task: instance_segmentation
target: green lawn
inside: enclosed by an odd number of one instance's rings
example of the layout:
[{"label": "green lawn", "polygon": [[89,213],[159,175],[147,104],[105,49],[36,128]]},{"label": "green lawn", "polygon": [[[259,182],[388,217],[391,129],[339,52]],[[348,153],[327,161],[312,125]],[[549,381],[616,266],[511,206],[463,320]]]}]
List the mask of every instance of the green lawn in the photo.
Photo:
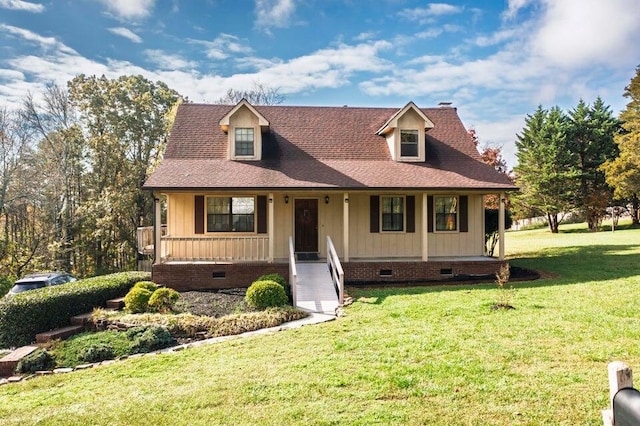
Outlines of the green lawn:
[{"label": "green lawn", "polygon": [[608,403],[607,363],[619,359],[640,370],[640,267],[640,229],[586,234],[584,226],[570,225],[554,236],[543,230],[507,233],[508,252],[515,265],[540,269],[557,274],[557,278],[515,284],[514,311],[492,311],[489,307],[499,299],[494,285],[352,291],[358,302],[346,309],[347,315],[333,322],[275,334],[226,342],[171,354],[145,357],[68,375],[50,376],[0,387],[0,424],[178,424],[280,425],[389,424],[467,424],[476,425],[602,424],[600,412]]}]

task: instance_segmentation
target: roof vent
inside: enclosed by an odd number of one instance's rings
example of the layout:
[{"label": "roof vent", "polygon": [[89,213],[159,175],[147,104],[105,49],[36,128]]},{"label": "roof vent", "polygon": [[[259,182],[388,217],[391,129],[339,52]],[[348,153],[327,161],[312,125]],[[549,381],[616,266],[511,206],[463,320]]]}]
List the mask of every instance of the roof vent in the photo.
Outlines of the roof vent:
[{"label": "roof vent", "polygon": [[348,108],[348,105],[344,104],[346,105],[343,105],[343,108]]},{"label": "roof vent", "polygon": [[450,108],[452,104],[452,102],[441,102],[438,104],[440,108]]}]

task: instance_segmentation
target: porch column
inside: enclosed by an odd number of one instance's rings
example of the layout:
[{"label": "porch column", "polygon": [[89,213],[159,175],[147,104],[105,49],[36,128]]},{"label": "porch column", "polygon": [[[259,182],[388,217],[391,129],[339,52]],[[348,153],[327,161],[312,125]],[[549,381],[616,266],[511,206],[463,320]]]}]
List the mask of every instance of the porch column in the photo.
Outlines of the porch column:
[{"label": "porch column", "polygon": [[343,262],[349,262],[349,194],[344,192],[343,197]]},{"label": "porch column", "polygon": [[268,262],[273,264],[274,258],[274,194],[269,192],[268,197],[268,232]]},{"label": "porch column", "polygon": [[428,194],[423,192],[422,199],[422,224],[421,231],[422,251],[422,261],[427,263],[428,259],[428,224],[430,219],[428,216]]},{"label": "porch column", "polygon": [[499,225],[499,259],[504,261],[505,253],[505,193],[501,192],[499,195],[499,219],[498,217]]},{"label": "porch column", "polygon": [[162,232],[161,215],[161,205],[160,194],[154,193],[154,214],[153,218],[154,234],[154,259],[153,264],[161,264],[161,256],[162,252],[161,247],[161,236]]}]

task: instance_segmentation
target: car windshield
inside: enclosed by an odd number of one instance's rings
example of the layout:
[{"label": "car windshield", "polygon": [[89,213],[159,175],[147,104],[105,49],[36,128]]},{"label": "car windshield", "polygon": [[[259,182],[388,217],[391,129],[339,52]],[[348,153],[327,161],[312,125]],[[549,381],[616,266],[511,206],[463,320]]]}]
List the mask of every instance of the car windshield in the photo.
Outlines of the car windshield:
[{"label": "car windshield", "polygon": [[39,288],[45,287],[46,285],[47,284],[43,281],[34,281],[36,282],[22,283],[14,285],[10,291],[13,294],[21,293],[22,292]]}]

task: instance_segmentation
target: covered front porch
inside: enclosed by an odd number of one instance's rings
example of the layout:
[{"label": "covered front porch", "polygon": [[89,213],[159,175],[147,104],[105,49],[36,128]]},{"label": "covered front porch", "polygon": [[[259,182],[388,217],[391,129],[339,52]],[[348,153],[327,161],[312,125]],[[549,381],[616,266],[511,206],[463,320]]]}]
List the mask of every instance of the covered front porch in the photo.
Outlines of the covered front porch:
[{"label": "covered front porch", "polygon": [[[459,195],[449,191],[446,196],[456,202],[453,214],[449,214],[452,228],[438,229],[434,226],[442,215],[433,208],[433,199],[446,197],[434,192],[386,192],[375,194],[370,191],[346,192],[315,191],[295,192],[282,191],[266,193],[216,193],[200,195],[196,193],[166,193],[167,225],[144,229],[144,238],[139,238],[142,252],[153,252],[155,264],[176,261],[254,262],[278,263],[288,259],[288,237],[293,236],[295,253],[313,253],[321,258],[327,256],[326,237],[331,237],[342,261],[406,260],[428,262],[430,258],[485,257],[483,193],[469,193]],[[220,230],[214,222],[222,216],[216,212],[216,200],[250,201],[251,205],[241,214],[229,214],[227,230]],[[500,194],[500,219],[498,258],[504,259],[504,195]],[[155,223],[161,223],[161,195],[156,194]],[[390,212],[386,210],[389,200],[400,204],[392,204]],[[235,221],[243,221],[236,230]]]}]

